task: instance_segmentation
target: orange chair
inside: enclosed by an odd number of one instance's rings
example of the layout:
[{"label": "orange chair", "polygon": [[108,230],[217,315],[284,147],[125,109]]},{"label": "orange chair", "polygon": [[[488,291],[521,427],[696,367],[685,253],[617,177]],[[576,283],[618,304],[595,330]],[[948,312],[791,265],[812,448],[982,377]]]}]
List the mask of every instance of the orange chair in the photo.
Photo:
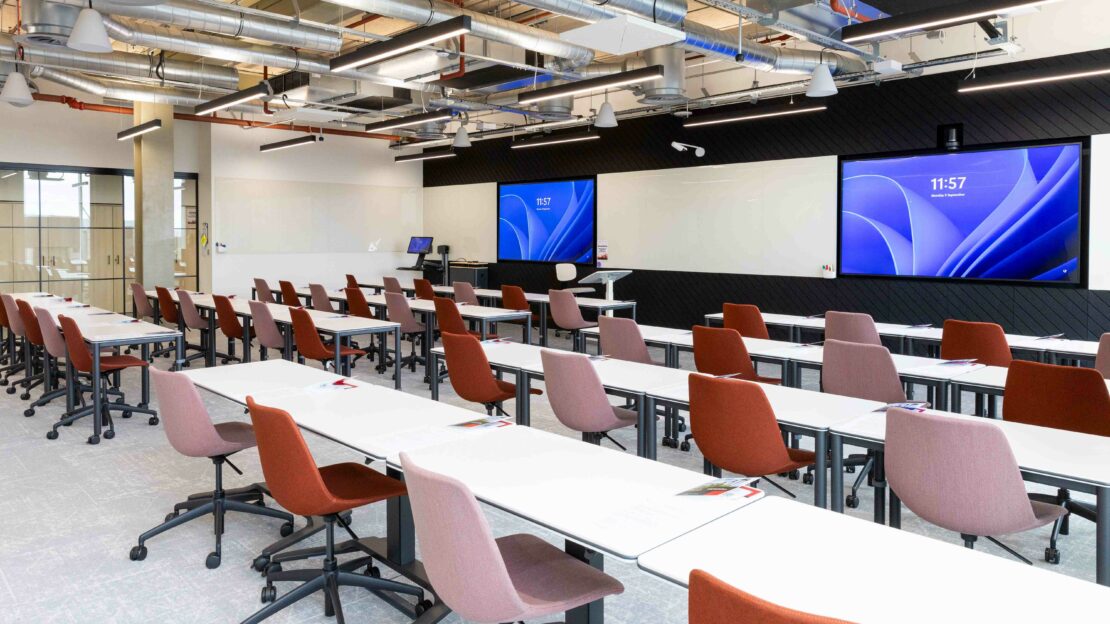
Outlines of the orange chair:
[{"label": "orange chair", "polygon": [[994,366],[1008,367],[1013,360],[1003,329],[1000,325],[992,323],[964,321],[947,319],[943,326],[940,358],[946,359],[975,359],[978,363]]},{"label": "orange chair", "polygon": [[1099,371],[1105,378],[1110,379],[1110,332],[1101,335],[1099,342],[1099,347],[1096,356],[1095,365],[1095,369]]},{"label": "orange chair", "polygon": [[282,298],[282,303],[285,305],[294,307],[302,305],[302,301],[295,288],[291,282],[283,280],[279,280],[279,285]]},{"label": "orange chair", "polygon": [[360,288],[360,287],[356,278],[353,274],[346,274],[346,287],[349,288]]},{"label": "orange chair", "polygon": [[759,376],[744,343],[742,336],[737,330],[729,328],[716,328],[704,326],[694,326],[692,330],[695,365],[698,371],[705,374],[717,376],[731,376],[746,380],[764,383],[779,384],[781,380],[771,377]]},{"label": "orange chair", "polygon": [[[329,362],[334,362],[334,343],[325,344],[321,339],[309,312],[301,308],[290,308],[290,312],[293,328],[295,345],[300,360],[309,359],[319,361],[326,369]],[[346,369],[349,357],[360,357],[366,354],[365,350],[340,345],[340,360],[342,368]],[[335,371],[339,373],[343,371]]]},{"label": "orange chair", "polygon": [[[502,285],[501,290],[502,294],[501,307],[512,310],[521,311],[531,311],[531,306],[527,299],[525,291],[521,287],[512,285]],[[530,322],[534,324],[538,323],[539,319],[538,315],[533,312],[530,318]],[[524,321],[518,320],[516,321],[501,321],[504,322],[523,324]]]},{"label": "orange chair", "polygon": [[[516,386],[512,383],[498,379],[491,372],[489,362],[478,339],[468,334],[443,333],[442,338],[449,379],[454,390],[463,399],[484,405],[488,414],[492,415],[495,408],[501,415],[508,415],[500,406],[504,401],[514,399],[516,395]],[[532,387],[530,394],[539,395],[543,392]]]},{"label": "orange chair", "polygon": [[[159,312],[162,321],[170,325],[175,329],[179,329],[184,332],[185,348],[186,353],[190,350],[196,351],[202,355],[195,354],[186,359],[186,365],[189,360],[202,357],[206,350],[205,345],[187,342],[187,329],[182,322],[177,303],[173,296],[168,288],[157,286],[156,290]],[[163,350],[156,350],[152,354],[152,358],[158,355],[169,357],[176,357],[176,350],[171,343],[171,347]]]},{"label": "orange chair", "polygon": [[364,294],[360,288],[356,287],[348,287],[344,289],[347,302],[347,310],[349,315],[364,318],[371,319],[375,318],[373,313],[370,308]]},{"label": "orange chair", "polygon": [[[1008,371],[1003,402],[1004,420],[1100,436],[1110,436],[1110,392],[1102,375],[1094,369],[1046,364],[1024,361],[1013,361]],[[1059,489],[1056,496],[1031,494],[1031,499],[1062,505],[1070,512],[1093,522],[1096,520],[1096,510],[1092,505],[1071,499],[1069,490]],[[1050,546],[1045,553],[1045,560],[1051,563],[1059,563],[1059,550]],[[1069,515],[1062,520],[1060,531],[1064,535],[1068,534]]]},{"label": "orange chair", "polygon": [[431,283],[429,280],[417,278],[418,279],[414,279],[414,292],[417,299],[427,300],[431,300],[435,299],[436,295]]},{"label": "orange chair", "polygon": [[694,569],[689,575],[689,597],[688,616],[689,624],[735,624],[739,623],[762,624],[850,624],[846,621],[806,613],[779,606],[756,597],[727,584],[704,571]]},{"label": "orange chair", "polygon": [[[213,295],[213,299],[219,326],[228,343],[227,356],[222,359],[222,363],[226,365],[230,361],[243,361],[235,355],[235,340],[243,341],[244,335],[244,329],[240,322],[229,297],[220,295]],[[249,330],[248,341],[243,344],[243,350],[245,354],[251,347],[251,342],[257,333],[253,325]]]},{"label": "orange chair", "polygon": [[[693,374],[689,376],[690,418],[691,431],[706,461],[717,468],[711,472],[717,473],[721,469],[751,477],[765,478],[770,474],[790,474],[793,479],[799,469],[814,465],[816,457],[812,451],[789,448],[785,445],[773,410],[759,384],[743,380]],[[768,478],[767,481],[793,498],[796,496]]]},{"label": "orange chair", "polygon": [[[417,615],[430,607],[421,589],[413,586],[379,578],[380,572],[374,564],[373,551],[354,535],[342,514],[356,508],[405,496],[406,488],[402,482],[360,464],[350,462],[318,467],[297,426],[289,414],[279,409],[260,405],[248,396],[247,401],[266,484],[273,498],[289,512],[307,517],[322,516],[325,523],[326,539],[324,547],[287,552],[275,555],[266,571],[266,584],[261,593],[262,603],[271,603],[244,620],[244,624],[256,624],[316,592],[325,592],[325,614],[344,622],[339,586],[360,587],[375,593],[383,591],[417,596]],[[317,557],[323,554],[321,568],[283,571],[281,563]],[[278,598],[274,582],[302,581],[301,585]],[[337,522],[355,538],[339,544],[335,543],[335,526]],[[361,553],[362,557],[339,564],[336,557],[346,553]],[[365,567],[366,575],[351,571]]]},{"label": "orange chair", "polygon": [[738,331],[742,337],[769,339],[769,333],[763,320],[761,312],[757,306],[748,304],[738,304],[726,303],[723,307],[723,327]]},{"label": "orange chair", "polygon": [[[477,337],[481,337],[480,332],[469,330],[459,311],[456,303],[452,299],[441,297],[433,297],[436,313],[436,318],[439,328],[442,333],[448,333],[464,335],[468,334]],[[497,334],[487,333],[486,338],[491,339],[499,338]]]}]

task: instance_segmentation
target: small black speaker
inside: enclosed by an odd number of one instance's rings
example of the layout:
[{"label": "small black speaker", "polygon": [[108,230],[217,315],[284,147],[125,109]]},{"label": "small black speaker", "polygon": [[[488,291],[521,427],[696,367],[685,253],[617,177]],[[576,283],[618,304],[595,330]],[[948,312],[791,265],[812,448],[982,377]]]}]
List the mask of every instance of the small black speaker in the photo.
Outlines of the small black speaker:
[{"label": "small black speaker", "polygon": [[441,255],[444,255],[449,253],[450,249],[448,245],[439,245],[437,248],[437,253]]},{"label": "small black speaker", "polygon": [[952,151],[959,150],[963,145],[963,123],[957,123],[938,126],[937,131],[937,148]]}]

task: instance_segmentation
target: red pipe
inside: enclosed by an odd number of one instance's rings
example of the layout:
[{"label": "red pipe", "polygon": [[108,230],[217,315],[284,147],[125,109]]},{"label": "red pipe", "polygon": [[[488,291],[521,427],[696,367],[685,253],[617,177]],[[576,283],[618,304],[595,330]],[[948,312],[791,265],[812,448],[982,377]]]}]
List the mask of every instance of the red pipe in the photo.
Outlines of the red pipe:
[{"label": "red pipe", "polygon": [[355,28],[375,20],[380,19],[380,15],[371,14],[367,14],[367,15],[346,26],[346,28]]},{"label": "red pipe", "polygon": [[[273,111],[269,109],[268,105],[268,101],[264,100],[263,103],[263,113],[268,116],[273,115]],[[268,80],[268,66],[263,66],[263,80]]]},{"label": "red pipe", "polygon": [[[449,74],[440,74],[439,80],[445,80],[457,78],[464,76],[466,74],[465,57],[461,54],[465,52],[465,35],[461,35],[458,37],[459,43],[459,50],[460,54],[459,59],[459,69],[456,71]],[[461,7],[463,6],[463,0],[457,0],[453,3]]]},{"label": "red pipe", "polygon": [[830,0],[830,8],[833,12],[841,14],[861,22],[865,22],[872,21],[872,18],[868,17],[850,9],[843,4],[843,0]]}]

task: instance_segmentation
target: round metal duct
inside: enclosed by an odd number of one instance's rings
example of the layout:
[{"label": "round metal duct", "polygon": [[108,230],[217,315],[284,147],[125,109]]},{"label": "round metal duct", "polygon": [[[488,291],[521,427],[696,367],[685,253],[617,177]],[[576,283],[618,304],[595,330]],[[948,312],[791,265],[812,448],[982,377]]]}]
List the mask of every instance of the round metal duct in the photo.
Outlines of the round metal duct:
[{"label": "round metal duct", "polygon": [[23,24],[24,34],[19,38],[31,44],[64,46],[76,21],[81,8],[76,6],[46,2],[42,0],[31,0],[23,4]]},{"label": "round metal duct", "polygon": [[685,94],[685,64],[684,60],[685,52],[682,48],[669,46],[650,49],[643,54],[647,66],[661,65],[664,69],[663,78],[644,84],[642,89],[643,95],[638,101],[646,105],[669,105],[685,103],[688,99]]}]

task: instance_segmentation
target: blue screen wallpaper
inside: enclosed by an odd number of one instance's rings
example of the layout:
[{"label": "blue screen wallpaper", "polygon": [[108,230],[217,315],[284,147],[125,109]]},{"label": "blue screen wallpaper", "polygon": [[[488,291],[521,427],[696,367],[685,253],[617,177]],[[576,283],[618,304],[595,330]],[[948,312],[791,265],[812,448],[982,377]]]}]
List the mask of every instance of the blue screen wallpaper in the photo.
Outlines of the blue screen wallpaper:
[{"label": "blue screen wallpaper", "polygon": [[501,185],[498,206],[498,260],[521,260],[541,262],[559,262],[590,263],[594,262],[595,222],[595,181],[591,179]]},{"label": "blue screen wallpaper", "polygon": [[842,162],[840,274],[884,275],[1001,280],[1029,280],[1079,283],[1079,259],[1081,251],[1081,144],[1060,145]]}]

